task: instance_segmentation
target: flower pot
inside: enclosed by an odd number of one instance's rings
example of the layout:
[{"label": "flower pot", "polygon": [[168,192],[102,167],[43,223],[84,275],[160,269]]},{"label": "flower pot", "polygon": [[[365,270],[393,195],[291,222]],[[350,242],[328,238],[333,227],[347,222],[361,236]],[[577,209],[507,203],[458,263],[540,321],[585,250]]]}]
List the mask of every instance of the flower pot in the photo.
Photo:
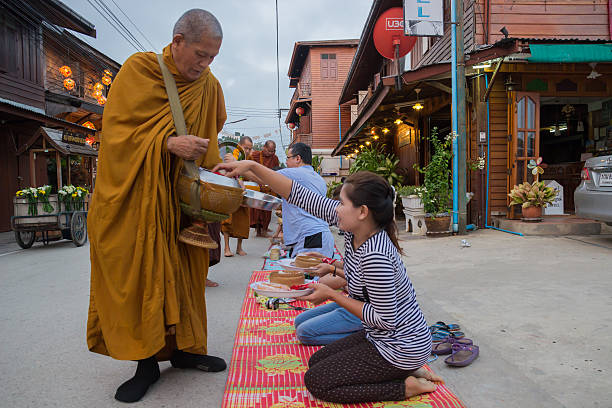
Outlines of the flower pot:
[{"label": "flower pot", "polygon": [[434,218],[428,214],[425,219],[425,223],[427,228],[427,236],[445,236],[450,235],[451,231],[451,219],[450,215],[446,214],[439,214]]},{"label": "flower pot", "polygon": [[542,221],[542,207],[530,206],[528,207],[522,208],[523,221],[532,222],[537,222]]},{"label": "flower pot", "polygon": [[402,204],[405,210],[423,210],[424,206],[422,201],[420,197],[417,195],[411,195],[409,196],[402,196]]}]

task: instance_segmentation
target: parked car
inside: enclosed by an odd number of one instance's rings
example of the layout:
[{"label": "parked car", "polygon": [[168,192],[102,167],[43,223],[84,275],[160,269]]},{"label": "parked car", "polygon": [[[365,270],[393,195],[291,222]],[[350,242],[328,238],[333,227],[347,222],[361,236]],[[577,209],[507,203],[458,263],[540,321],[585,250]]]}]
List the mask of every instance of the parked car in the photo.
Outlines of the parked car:
[{"label": "parked car", "polygon": [[582,217],[604,222],[612,227],[612,155],[591,158],[587,160],[581,174],[582,181],[575,191],[574,195],[576,215]]}]

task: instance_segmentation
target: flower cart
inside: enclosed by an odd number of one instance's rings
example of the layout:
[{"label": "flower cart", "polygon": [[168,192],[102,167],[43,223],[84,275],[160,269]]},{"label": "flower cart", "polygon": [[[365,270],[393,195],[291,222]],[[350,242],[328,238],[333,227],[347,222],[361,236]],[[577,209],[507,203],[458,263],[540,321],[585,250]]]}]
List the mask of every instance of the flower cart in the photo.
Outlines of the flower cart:
[{"label": "flower cart", "polygon": [[[17,192],[14,201],[14,214],[11,218],[11,224],[18,245],[25,249],[30,248],[38,237],[46,245],[51,241],[66,239],[72,240],[76,246],[83,246],[87,240],[87,225],[86,220],[88,208],[88,201],[89,193],[86,189],[69,185],[61,188],[57,194],[49,194],[52,187],[46,186],[35,188],[28,188]],[[48,234],[54,231],[62,232],[58,234]]]}]

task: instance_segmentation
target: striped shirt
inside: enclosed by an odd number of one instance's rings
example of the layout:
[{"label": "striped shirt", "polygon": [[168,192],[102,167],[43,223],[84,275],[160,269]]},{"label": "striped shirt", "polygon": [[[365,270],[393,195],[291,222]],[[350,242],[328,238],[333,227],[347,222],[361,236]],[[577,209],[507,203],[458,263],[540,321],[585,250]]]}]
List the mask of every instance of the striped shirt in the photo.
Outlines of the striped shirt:
[{"label": "striped shirt", "polygon": [[[399,369],[412,370],[422,367],[431,353],[432,339],[424,317],[416,300],[415,292],[402,261],[400,255],[386,232],[382,230],[369,238],[357,249],[353,249],[353,233],[345,232],[345,248],[344,271],[347,282],[349,297],[364,302],[362,323],[368,340],[372,342],[382,356],[391,364]],[[338,224],[336,208],[340,203],[313,192],[294,182],[288,202],[302,208],[317,217],[325,220],[330,224]]]}]

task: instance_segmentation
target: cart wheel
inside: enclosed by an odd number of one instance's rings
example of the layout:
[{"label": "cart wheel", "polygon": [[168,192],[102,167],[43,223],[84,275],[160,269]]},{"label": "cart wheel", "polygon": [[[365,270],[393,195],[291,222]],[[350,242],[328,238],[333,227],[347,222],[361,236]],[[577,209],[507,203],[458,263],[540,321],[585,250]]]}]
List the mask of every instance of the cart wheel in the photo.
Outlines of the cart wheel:
[{"label": "cart wheel", "polygon": [[15,231],[15,237],[18,244],[21,248],[26,249],[30,248],[33,244],[35,240],[36,236],[36,233],[32,231]]},{"label": "cart wheel", "polygon": [[71,225],[71,234],[73,243],[78,247],[82,246],[87,240],[87,227],[85,214],[82,212],[76,212],[72,214]]}]

